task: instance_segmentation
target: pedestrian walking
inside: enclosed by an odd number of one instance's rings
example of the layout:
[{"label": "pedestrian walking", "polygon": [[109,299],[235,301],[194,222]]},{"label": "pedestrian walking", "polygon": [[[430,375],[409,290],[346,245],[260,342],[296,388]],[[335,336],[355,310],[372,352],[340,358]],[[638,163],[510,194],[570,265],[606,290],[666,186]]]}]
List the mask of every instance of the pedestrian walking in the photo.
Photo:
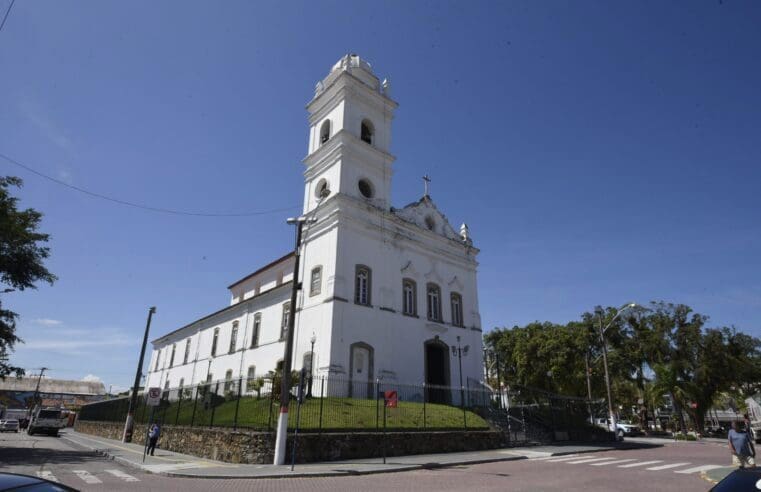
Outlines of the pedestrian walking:
[{"label": "pedestrian walking", "polygon": [[755,449],[749,433],[745,431],[745,421],[737,421],[732,423],[732,427],[728,434],[729,447],[732,453],[732,465],[740,468],[751,467],[755,467]]},{"label": "pedestrian walking", "polygon": [[156,448],[160,435],[160,427],[159,423],[154,423],[151,427],[148,434],[149,441],[148,452],[152,457]]}]

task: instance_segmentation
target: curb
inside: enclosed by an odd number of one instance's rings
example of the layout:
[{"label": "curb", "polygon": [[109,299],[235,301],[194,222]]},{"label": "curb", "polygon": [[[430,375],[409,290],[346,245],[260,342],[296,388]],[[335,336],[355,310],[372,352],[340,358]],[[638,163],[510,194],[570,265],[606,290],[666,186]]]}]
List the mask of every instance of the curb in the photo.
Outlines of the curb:
[{"label": "curb", "polygon": [[[438,469],[466,465],[526,460],[529,456],[510,456],[463,460],[443,463],[435,462],[416,464],[404,464],[376,469],[354,470],[304,471],[275,471],[263,474],[247,475],[211,474],[201,475],[184,472],[180,470],[156,472],[144,468],[141,464],[111,453],[110,449],[97,448],[68,438],[64,434],[60,437],[74,444],[91,450],[98,454],[128,467],[145,473],[176,478],[209,479],[273,479],[296,478],[357,476],[411,471],[429,469]],[[551,453],[546,456],[562,456],[570,454],[587,454],[608,451],[612,449],[592,449],[583,451],[566,451]],[[323,462],[325,466],[330,466],[332,462]],[[340,462],[336,462],[336,466],[340,466]]]}]

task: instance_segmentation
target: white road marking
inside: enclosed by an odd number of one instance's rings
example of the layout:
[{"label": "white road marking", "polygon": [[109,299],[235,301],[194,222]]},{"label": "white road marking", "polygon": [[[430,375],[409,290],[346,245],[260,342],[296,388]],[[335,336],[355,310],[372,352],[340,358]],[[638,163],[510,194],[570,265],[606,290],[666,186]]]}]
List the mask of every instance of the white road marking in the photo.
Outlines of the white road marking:
[{"label": "white road marking", "polygon": [[692,463],[686,462],[682,463],[679,463],[663,465],[649,468],[647,468],[647,470],[656,471],[662,470],[690,465]]},{"label": "white road marking", "polygon": [[548,460],[548,462],[560,462],[568,460],[577,459],[580,457],[577,455],[567,455],[569,456],[565,456],[553,459]]},{"label": "white road marking", "polygon": [[619,465],[620,468],[629,468],[643,466],[652,464],[661,463],[664,461],[662,460],[652,460],[654,461],[637,462],[623,465]]},{"label": "white road marking", "polygon": [[723,465],[704,465],[682,470],[676,471],[673,473],[688,474],[695,473],[705,471],[707,471],[718,468],[723,468]]},{"label": "white road marking", "polygon": [[59,480],[55,477],[51,471],[47,470],[43,470],[41,471],[37,471],[36,474],[39,478],[55,482],[59,482]]},{"label": "white road marking", "polygon": [[137,482],[141,481],[137,478],[117,469],[111,469],[109,470],[105,470],[105,472],[109,473],[127,482]]},{"label": "white road marking", "polygon": [[72,470],[72,472],[78,476],[83,481],[88,484],[98,484],[103,482],[100,479],[85,470]]},{"label": "white road marking", "polygon": [[588,458],[572,461],[568,461],[565,463],[573,464],[577,464],[588,463],[613,460],[616,458],[612,457],[607,457],[605,458]]},{"label": "white road marking", "polygon": [[524,456],[530,459],[544,459],[553,457],[552,453],[545,452],[526,450],[516,451],[510,450],[505,451],[501,451],[501,454],[506,454],[520,456]]},{"label": "white road marking", "polygon": [[610,461],[595,463],[591,463],[591,466],[603,466],[616,464],[625,463],[633,461],[635,461],[635,459],[622,459],[620,460]]}]

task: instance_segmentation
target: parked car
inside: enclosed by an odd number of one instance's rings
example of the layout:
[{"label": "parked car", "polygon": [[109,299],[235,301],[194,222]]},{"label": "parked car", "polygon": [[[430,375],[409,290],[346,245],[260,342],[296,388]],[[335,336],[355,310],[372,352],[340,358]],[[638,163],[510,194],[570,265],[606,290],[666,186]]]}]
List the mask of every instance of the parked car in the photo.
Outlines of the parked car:
[{"label": "parked car", "polygon": [[19,432],[19,421],[16,419],[0,419],[0,432]]},{"label": "parked car", "polygon": [[7,491],[11,490],[18,491],[41,492],[67,492],[71,491],[76,492],[76,489],[67,486],[62,484],[27,475],[7,473],[0,473],[0,491]]},{"label": "parked car", "polygon": [[[640,435],[643,433],[638,426],[625,421],[616,421],[616,437],[621,440],[624,436],[629,437]],[[605,429],[612,430],[610,421],[605,418],[595,418],[595,424]]]}]

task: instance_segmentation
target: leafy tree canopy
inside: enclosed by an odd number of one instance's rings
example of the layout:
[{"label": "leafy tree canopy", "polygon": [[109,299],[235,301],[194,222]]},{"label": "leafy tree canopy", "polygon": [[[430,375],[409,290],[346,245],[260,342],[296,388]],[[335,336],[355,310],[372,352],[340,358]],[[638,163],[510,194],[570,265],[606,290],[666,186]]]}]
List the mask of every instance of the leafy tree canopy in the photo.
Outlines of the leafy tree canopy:
[{"label": "leafy tree canopy", "polygon": [[[0,177],[0,294],[37,288],[35,284],[41,281],[52,284],[57,278],[44,267],[44,261],[49,255],[49,248],[43,245],[50,239],[48,235],[37,231],[43,214],[33,209],[18,210],[18,199],[10,194],[9,187],[21,187],[22,180],[15,177]],[[19,375],[23,374],[23,369],[11,365],[8,361],[8,355],[13,349],[15,344],[22,341],[15,333],[18,314],[4,307],[0,298],[0,378],[12,373]]]}]

